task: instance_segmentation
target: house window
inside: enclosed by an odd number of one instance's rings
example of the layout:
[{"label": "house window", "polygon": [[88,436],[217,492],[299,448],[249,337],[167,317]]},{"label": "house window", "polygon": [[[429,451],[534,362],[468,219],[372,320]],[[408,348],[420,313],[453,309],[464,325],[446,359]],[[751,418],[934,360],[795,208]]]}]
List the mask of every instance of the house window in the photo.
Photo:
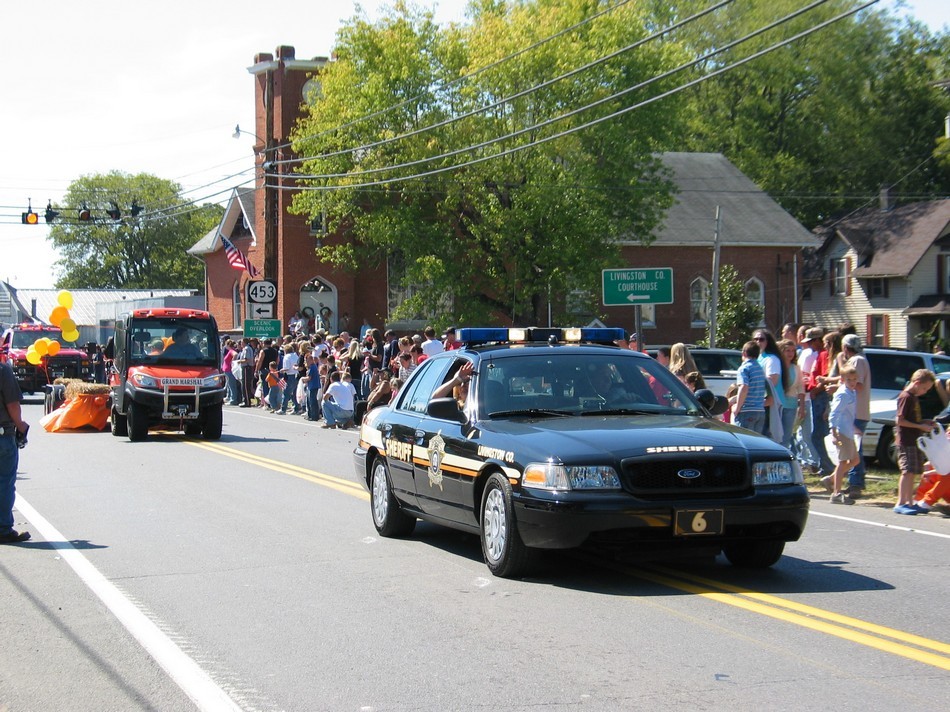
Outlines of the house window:
[{"label": "house window", "polygon": [[690,283],[691,323],[691,327],[705,327],[707,323],[709,315],[709,281],[702,277],[697,277]]},{"label": "house window", "polygon": [[745,284],[745,292],[747,301],[752,305],[759,308],[761,317],[759,326],[765,326],[764,316],[765,314],[764,291],[764,286],[761,280],[757,278],[751,278]]},{"label": "house window", "polygon": [[242,302],[242,292],[240,282],[240,280],[236,280],[233,285],[232,290],[232,328],[237,329],[242,328],[241,314]]},{"label": "house window", "polygon": [[872,278],[867,280],[866,288],[867,296],[870,298],[888,298],[888,286],[889,288],[888,280],[884,278]]},{"label": "house window", "polygon": [[889,345],[888,332],[888,316],[885,314],[873,314],[868,316],[868,343],[872,345],[885,346]]},{"label": "house window", "polygon": [[850,269],[849,260],[846,258],[840,258],[831,260],[832,295],[849,295]]}]

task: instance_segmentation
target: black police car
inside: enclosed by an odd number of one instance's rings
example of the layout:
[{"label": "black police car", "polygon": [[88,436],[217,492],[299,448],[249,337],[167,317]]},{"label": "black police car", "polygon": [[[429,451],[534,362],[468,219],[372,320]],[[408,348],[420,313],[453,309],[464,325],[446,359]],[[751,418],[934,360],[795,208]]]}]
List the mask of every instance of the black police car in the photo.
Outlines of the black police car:
[{"label": "black police car", "polygon": [[787,449],[759,435],[722,422],[711,415],[726,404],[708,391],[697,396],[651,357],[611,345],[624,334],[616,329],[459,329],[461,349],[443,353],[422,362],[390,405],[372,410],[363,421],[355,457],[357,472],[369,488],[374,525],[383,537],[409,535],[418,518],[480,534],[485,561],[495,576],[514,577],[524,574],[533,549],[578,547],[583,544],[614,545],[650,555],[683,550],[722,551],[735,566],[769,567],[781,558],[785,542],[799,539],[807,519],[808,499],[800,468]]}]

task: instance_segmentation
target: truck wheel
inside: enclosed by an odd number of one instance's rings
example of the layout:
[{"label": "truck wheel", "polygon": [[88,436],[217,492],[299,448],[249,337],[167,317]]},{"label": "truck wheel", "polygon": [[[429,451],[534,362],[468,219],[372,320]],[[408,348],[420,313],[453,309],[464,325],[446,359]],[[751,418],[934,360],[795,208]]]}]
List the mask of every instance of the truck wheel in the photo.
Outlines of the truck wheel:
[{"label": "truck wheel", "polygon": [[785,542],[770,540],[758,541],[746,541],[729,543],[723,546],[723,552],[728,560],[736,567],[754,569],[768,568],[777,562],[783,554]]},{"label": "truck wheel", "polygon": [[481,505],[481,540],[484,559],[490,571],[496,576],[507,578],[518,578],[525,574],[529,565],[532,552],[523,542],[518,532],[513,507],[511,486],[506,477],[496,472],[490,475],[483,493]]},{"label": "truck wheel", "polygon": [[206,440],[215,440],[220,439],[222,433],[223,417],[221,404],[217,404],[209,407],[205,412],[205,419],[202,431],[202,437]]},{"label": "truck wheel", "polygon": [[111,411],[111,431],[114,437],[124,437],[128,435],[128,425],[126,416],[119,414],[114,405]]},{"label": "truck wheel", "polygon": [[133,442],[146,440],[148,431],[148,417],[145,407],[140,404],[133,401],[129,406],[127,418],[127,427],[129,440]]}]

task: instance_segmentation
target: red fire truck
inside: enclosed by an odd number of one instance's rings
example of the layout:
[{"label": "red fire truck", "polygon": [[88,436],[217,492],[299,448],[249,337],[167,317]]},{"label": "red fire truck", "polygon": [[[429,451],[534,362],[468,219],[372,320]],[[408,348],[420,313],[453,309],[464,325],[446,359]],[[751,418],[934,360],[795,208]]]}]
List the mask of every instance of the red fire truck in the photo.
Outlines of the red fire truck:
[{"label": "red fire truck", "polygon": [[[24,393],[31,394],[43,391],[45,386],[59,377],[79,379],[86,381],[94,380],[93,366],[89,354],[75,344],[64,340],[60,327],[39,324],[21,323],[13,326],[5,330],[0,338],[0,360],[9,362],[15,373],[21,389]],[[30,364],[26,358],[28,349],[37,339],[46,337],[60,343],[60,350],[53,356],[44,355],[39,365]]]}]

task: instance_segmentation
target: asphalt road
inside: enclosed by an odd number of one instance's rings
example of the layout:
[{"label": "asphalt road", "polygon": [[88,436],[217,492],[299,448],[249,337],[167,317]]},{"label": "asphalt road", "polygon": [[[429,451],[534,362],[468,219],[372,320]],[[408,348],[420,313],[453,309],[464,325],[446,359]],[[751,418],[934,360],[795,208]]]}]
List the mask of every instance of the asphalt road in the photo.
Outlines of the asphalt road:
[{"label": "asphalt road", "polygon": [[548,554],[536,577],[518,582],[493,578],[482,564],[478,539],[421,523],[410,540],[381,540],[372,525],[367,495],[355,478],[351,456],[357,432],[324,431],[300,418],[227,407],[224,437],[217,443],[164,434],[139,444],[104,433],[48,434],[40,428],[41,404],[24,408],[34,429],[21,459],[17,526],[33,532],[33,541],[0,549],[0,710],[289,710],[420,711],[467,710],[803,710],[946,710],[950,672],[950,632],[943,611],[950,563],[950,519],[935,515],[902,518],[881,507],[833,507],[815,499],[805,536],[768,572],[734,570],[723,559],[635,564],[578,552]]}]

